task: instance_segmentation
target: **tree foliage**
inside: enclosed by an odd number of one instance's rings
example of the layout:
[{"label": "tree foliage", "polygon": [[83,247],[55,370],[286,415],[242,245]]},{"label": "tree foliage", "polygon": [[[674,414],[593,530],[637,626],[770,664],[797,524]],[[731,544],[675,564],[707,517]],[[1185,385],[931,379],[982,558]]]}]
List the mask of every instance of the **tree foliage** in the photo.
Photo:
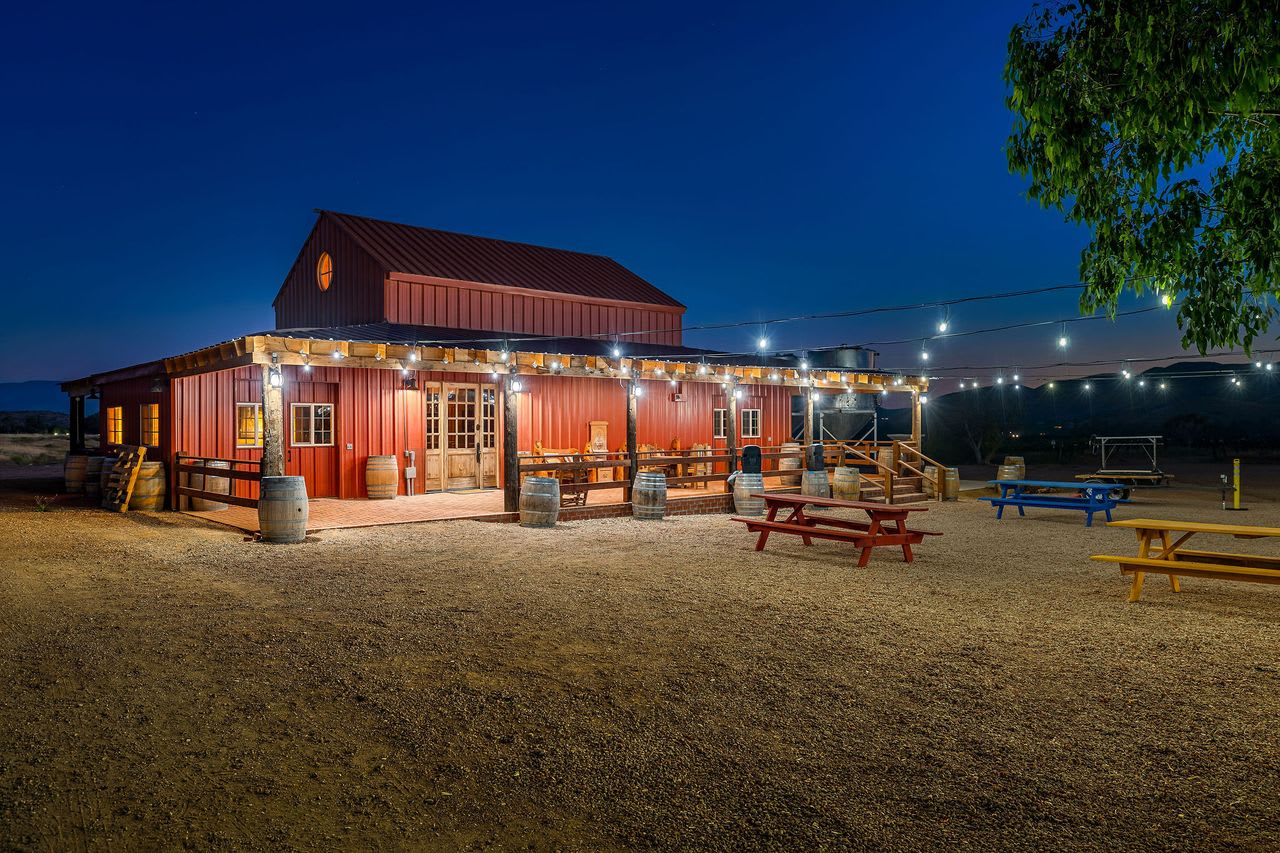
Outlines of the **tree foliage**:
[{"label": "tree foliage", "polygon": [[1275,0],[1104,0],[1039,6],[1010,36],[1005,78],[1016,123],[1006,146],[1010,170],[1030,180],[1029,197],[1092,229],[1092,239],[1081,256],[1082,312],[1113,312],[1123,291],[1155,291],[1177,301],[1177,320],[1186,347],[1249,346],[1277,317],[1274,305],[1280,286],[1280,28]]}]

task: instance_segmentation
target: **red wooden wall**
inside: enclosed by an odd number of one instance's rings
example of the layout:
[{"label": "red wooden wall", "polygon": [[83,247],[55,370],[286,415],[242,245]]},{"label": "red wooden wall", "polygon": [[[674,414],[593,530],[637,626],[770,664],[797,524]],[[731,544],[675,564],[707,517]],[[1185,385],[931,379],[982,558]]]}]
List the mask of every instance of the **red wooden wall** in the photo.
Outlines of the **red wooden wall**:
[{"label": "red wooden wall", "polygon": [[456,282],[410,280],[392,275],[385,281],[386,320],[398,323],[542,335],[579,337],[627,332],[651,332],[622,338],[624,342],[681,345],[682,309],[589,299],[537,291],[522,292],[517,289]]},{"label": "red wooden wall", "polygon": [[[284,399],[287,437],[290,404],[297,402],[335,402],[334,446],[330,448],[294,448],[286,438],[286,474],[305,476],[311,497],[365,497],[364,471],[368,455],[395,455],[403,468],[407,449],[423,454],[423,402],[420,390],[405,390],[399,370],[317,366],[310,372],[289,365],[285,371]],[[626,391],[617,380],[579,377],[521,376],[518,450],[531,451],[537,440],[546,448],[584,448],[589,439],[589,421],[603,420],[609,423],[609,446],[615,449],[625,446]],[[162,435],[167,441],[162,453],[171,467],[173,452],[222,458],[259,459],[261,448],[235,448],[235,404],[260,402],[261,368],[246,367],[173,380],[173,420],[162,405]],[[683,447],[712,442],[713,409],[726,407],[722,386],[706,383],[683,383],[679,389],[684,401],[674,402],[668,381],[643,381],[644,393],[636,405],[638,442],[668,448],[677,437]],[[761,408],[761,439],[739,439],[739,443],[780,444],[788,439],[791,388],[764,386],[745,389],[738,408]],[[429,382],[490,383],[488,375],[417,371],[420,387]],[[136,439],[137,413],[125,405],[127,442]],[[103,389],[103,406],[114,405],[113,396]],[[149,390],[149,381],[131,386]],[[497,436],[501,446],[501,411]]]},{"label": "red wooden wall", "polygon": [[141,415],[140,408],[142,404],[160,403],[160,446],[148,448],[146,459],[150,461],[167,461],[172,446],[166,424],[170,422],[171,395],[166,391],[157,392],[152,390],[155,379],[142,378],[104,383],[99,386],[100,400],[99,407],[100,437],[105,449],[107,438],[107,419],[106,410],[111,407],[121,406],[123,419],[123,444],[138,446],[141,442]]},{"label": "red wooden wall", "polygon": [[[383,287],[387,271],[328,217],[321,216],[309,235],[274,302],[277,329],[335,326],[349,324],[376,323],[384,320]],[[333,274],[329,288],[321,292],[316,279],[317,263],[321,252],[328,252],[333,260]]]}]

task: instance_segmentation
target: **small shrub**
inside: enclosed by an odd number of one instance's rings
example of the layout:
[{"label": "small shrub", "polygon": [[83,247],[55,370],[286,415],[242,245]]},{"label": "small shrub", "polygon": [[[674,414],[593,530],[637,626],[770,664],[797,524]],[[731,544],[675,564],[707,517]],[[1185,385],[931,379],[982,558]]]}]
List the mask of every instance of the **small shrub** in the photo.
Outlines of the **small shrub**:
[{"label": "small shrub", "polygon": [[56,500],[55,496],[36,496],[34,499],[35,509],[39,512],[47,512],[52,508]]}]

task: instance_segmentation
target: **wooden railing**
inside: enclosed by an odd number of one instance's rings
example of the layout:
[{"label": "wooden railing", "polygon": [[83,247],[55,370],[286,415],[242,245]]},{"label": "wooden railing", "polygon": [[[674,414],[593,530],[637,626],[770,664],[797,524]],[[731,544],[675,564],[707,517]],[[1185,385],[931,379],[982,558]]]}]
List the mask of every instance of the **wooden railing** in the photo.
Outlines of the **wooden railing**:
[{"label": "wooden railing", "polygon": [[[257,508],[259,501],[258,496],[244,496],[235,494],[235,483],[242,482],[261,483],[261,460],[226,459],[177,453],[175,469],[177,477],[175,492],[179,502],[184,497],[253,508]],[[192,488],[187,484],[191,474],[200,474],[206,478],[211,477],[221,478],[229,481],[228,494]],[[228,462],[228,467],[209,467],[206,462]]]},{"label": "wooden railing", "polygon": [[[939,501],[943,500],[943,480],[945,476],[945,467],[934,459],[926,455],[911,443],[905,442],[899,442],[898,455],[899,465],[921,477],[923,482],[932,483],[935,499]],[[919,468],[914,467],[901,457],[907,455],[913,456],[917,461]],[[935,473],[931,478],[925,471],[929,465],[933,466]]]},{"label": "wooden railing", "polygon": [[[562,499],[599,490],[622,489],[622,502],[631,500],[630,460],[625,452],[577,453],[544,449],[542,456],[521,455],[519,469],[520,478],[530,474],[552,476],[560,480]],[[727,481],[730,474],[739,468],[740,450],[731,455],[726,448],[703,449],[665,449],[637,451],[636,465],[638,472],[657,471],[665,474],[668,487],[680,487]],[[801,469],[782,469],[778,466],[783,458],[803,458],[803,451],[776,447],[761,447],[765,477],[798,476]],[[591,482],[588,478],[591,472],[599,469],[614,469],[612,480]],[[565,462],[563,457],[571,455],[576,458]]]}]

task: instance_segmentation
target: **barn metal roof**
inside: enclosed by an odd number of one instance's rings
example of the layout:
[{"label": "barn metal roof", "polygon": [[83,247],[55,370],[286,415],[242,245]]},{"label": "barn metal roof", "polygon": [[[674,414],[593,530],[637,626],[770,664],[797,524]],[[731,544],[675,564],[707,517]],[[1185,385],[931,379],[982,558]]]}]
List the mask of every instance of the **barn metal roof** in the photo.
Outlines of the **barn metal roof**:
[{"label": "barn metal roof", "polygon": [[500,285],[581,296],[683,308],[682,304],[609,257],[384,221],[320,209],[320,215],[329,217],[391,272]]}]

